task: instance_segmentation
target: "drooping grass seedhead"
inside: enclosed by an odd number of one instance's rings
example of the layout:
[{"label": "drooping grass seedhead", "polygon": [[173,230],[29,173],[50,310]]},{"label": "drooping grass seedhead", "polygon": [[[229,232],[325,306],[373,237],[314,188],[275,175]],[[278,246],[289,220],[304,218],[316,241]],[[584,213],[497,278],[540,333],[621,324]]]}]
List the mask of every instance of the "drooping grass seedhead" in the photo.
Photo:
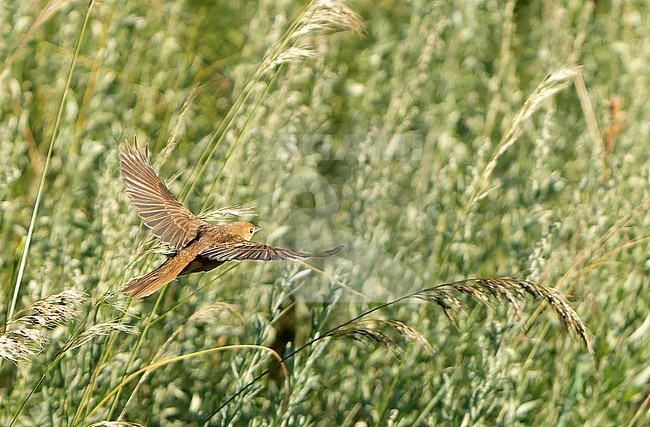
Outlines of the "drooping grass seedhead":
[{"label": "drooping grass seedhead", "polygon": [[519,316],[521,312],[517,301],[528,298],[538,301],[545,301],[552,309],[561,323],[583,343],[589,354],[593,357],[593,348],[590,342],[588,328],[575,311],[561,294],[554,289],[529,281],[506,277],[501,278],[490,278],[468,279],[449,283],[445,283],[416,292],[412,297],[434,302],[441,306],[450,319],[455,319],[454,309],[462,309],[459,299],[448,292],[453,291],[468,295],[477,301],[489,306],[491,301],[494,300],[511,305]]},{"label": "drooping grass seedhead", "polygon": [[[479,302],[489,306],[493,300],[513,306],[519,315],[518,301],[525,298],[547,301],[563,325],[577,335],[593,359],[593,351],[587,327],[563,296],[553,289],[530,281],[504,277],[502,278],[488,278],[466,279],[440,284],[406,295],[384,304],[374,307],[314,338],[284,357],[283,362],[325,338],[349,337],[357,341],[379,344],[388,348],[394,354],[399,356],[403,351],[397,340],[392,337],[385,328],[388,327],[410,342],[421,346],[431,352],[431,347],[427,339],[411,326],[399,321],[367,318],[373,313],[409,299],[417,299],[438,304],[454,324],[458,315],[464,313],[463,304],[460,299],[451,293],[455,292],[467,295]],[[213,412],[213,416],[272,370],[269,369],[242,387]]]},{"label": "drooping grass seedhead", "polygon": [[391,337],[387,329],[393,330],[402,338],[409,342],[423,347],[429,353],[432,349],[430,344],[426,338],[414,328],[402,322],[394,320],[374,319],[364,319],[338,330],[328,335],[334,337],[350,337],[358,341],[363,341],[374,342],[385,346],[392,352],[396,354],[401,354],[402,350],[397,340]]},{"label": "drooping grass seedhead", "polygon": [[566,64],[556,69],[544,78],[526,100],[524,104],[514,117],[510,128],[505,136],[510,136],[519,130],[522,123],[531,117],[539,108],[542,104],[569,85],[583,72],[580,66],[572,64]]},{"label": "drooping grass seedhead", "polygon": [[579,76],[582,71],[581,67],[574,65],[565,65],[560,67],[543,79],[525,101],[523,105],[514,116],[511,124],[508,130],[504,135],[496,148],[494,153],[485,168],[481,176],[481,182],[486,182],[496,167],[498,161],[505,152],[516,142],[523,132],[523,125],[543,104],[557,93],[565,88]]},{"label": "drooping grass seedhead", "polygon": [[118,320],[114,320],[95,324],[85,330],[71,340],[65,347],[65,351],[76,349],[86,344],[92,340],[99,337],[109,336],[113,333],[121,333],[134,334],[137,332],[135,328],[127,324],[122,323]]},{"label": "drooping grass seedhead", "polygon": [[[16,363],[27,360],[42,351],[49,341],[47,334],[43,329],[51,329],[71,323],[79,314],[79,308],[89,298],[86,293],[74,290],[67,290],[39,300],[18,311],[7,323],[6,328],[0,336],[0,358]],[[135,333],[135,329],[131,326],[117,321],[109,321],[95,324],[73,336],[62,349],[59,353],[63,354],[67,351],[80,347],[97,337],[107,336],[114,332],[121,332],[131,334]],[[105,295],[101,302],[107,302],[112,299]],[[119,306],[111,304],[113,308],[120,310]]]},{"label": "drooping grass seedhead", "polygon": [[22,330],[6,332],[0,336],[0,358],[5,359],[17,364],[21,361],[25,360],[41,351],[47,341],[47,337],[43,332],[32,329],[22,329]]},{"label": "drooping grass seedhead", "polygon": [[301,62],[308,59],[318,58],[319,56],[311,43],[305,40],[299,40],[295,46],[291,46],[281,51],[275,56],[272,59],[268,65],[268,69],[274,69],[283,64],[288,63]]},{"label": "drooping grass seedhead", "polygon": [[366,326],[370,322],[374,322],[379,326],[388,326],[399,332],[406,339],[431,350],[430,344],[423,335],[410,326],[396,320],[366,319],[369,314],[402,301],[413,298],[437,304],[456,327],[458,317],[466,312],[461,300],[451,293],[459,293],[467,295],[484,305],[491,306],[494,301],[513,307],[517,316],[521,316],[520,301],[527,298],[546,302],[566,329],[572,332],[583,344],[592,358],[594,355],[587,327],[563,296],[554,289],[529,281],[506,277],[502,278],[489,278],[467,279],[441,284],[418,291],[369,310],[324,335],[335,337],[345,336],[364,341],[372,341],[386,346],[393,352],[399,347],[394,339],[382,331]]},{"label": "drooping grass seedhead", "polygon": [[364,27],[359,15],[340,1],[326,0],[318,0],[312,2],[299,21],[299,25],[297,29],[290,37],[298,37],[316,32],[343,31],[349,31],[359,34],[363,33]]},{"label": "drooping grass seedhead", "polygon": [[284,63],[300,62],[307,59],[317,58],[319,54],[315,47],[318,45],[316,38],[320,35],[343,31],[349,31],[356,34],[363,33],[364,28],[360,17],[348,7],[339,1],[317,0],[311,2],[282,41],[277,45],[274,53],[267,58],[264,70],[273,70]]},{"label": "drooping grass seedhead", "polygon": [[393,353],[398,355],[402,353],[401,347],[389,336],[383,332],[376,329],[358,326],[351,326],[333,332],[328,335],[331,337],[348,337],[360,342],[370,342],[382,345],[389,349]]},{"label": "drooping grass seedhead", "polygon": [[60,293],[48,296],[25,307],[17,312],[8,320],[6,328],[0,336],[0,358],[16,363],[24,361],[41,352],[48,342],[48,336],[41,328],[52,329],[58,326],[66,324],[75,318],[78,314],[78,307],[88,298],[85,293],[74,290],[67,290]]},{"label": "drooping grass seedhead", "polygon": [[[52,328],[66,323],[77,316],[78,312],[76,306],[81,304],[89,297],[85,293],[74,290],[67,290],[60,293],[46,297],[29,305],[15,314],[14,319],[18,320],[22,323],[41,326],[48,328]],[[29,312],[32,314],[23,315]]]}]

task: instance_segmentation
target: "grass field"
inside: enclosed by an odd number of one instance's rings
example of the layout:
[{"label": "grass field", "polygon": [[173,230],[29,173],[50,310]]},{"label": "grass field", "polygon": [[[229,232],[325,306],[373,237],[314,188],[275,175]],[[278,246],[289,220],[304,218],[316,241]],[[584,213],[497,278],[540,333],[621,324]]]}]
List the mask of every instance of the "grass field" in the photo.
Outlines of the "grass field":
[{"label": "grass field", "polygon": [[[650,215],[650,22],[647,2],[463,2],[350,0],[346,3],[263,0],[258,2],[166,1],[9,1],[0,3],[0,367],[0,426],[148,425],[153,426],[243,425],[645,426],[650,424]],[[185,276],[145,300],[133,300],[117,292],[132,279],[156,267],[165,257],[126,199],[119,173],[119,146],[135,135],[151,149],[153,165],[175,194],[195,212],[211,210],[213,220],[233,220],[233,213],[262,227],[255,240],[285,247],[315,251],[346,243],[344,253],[324,261],[231,264],[206,273]],[[519,278],[461,283],[420,291],[463,278]]]}]

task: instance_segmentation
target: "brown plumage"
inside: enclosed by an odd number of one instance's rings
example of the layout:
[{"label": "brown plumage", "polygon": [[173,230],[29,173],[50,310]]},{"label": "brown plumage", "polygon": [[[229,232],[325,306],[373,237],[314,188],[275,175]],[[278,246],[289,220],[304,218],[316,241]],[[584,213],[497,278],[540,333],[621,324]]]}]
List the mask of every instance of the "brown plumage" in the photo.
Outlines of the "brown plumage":
[{"label": "brown plumage", "polygon": [[224,225],[211,225],[199,218],[177,200],[156,174],[150,164],[148,146],[141,152],[135,139],[133,147],[127,143],[120,151],[120,168],[127,195],[141,218],[154,235],[172,248],[175,252],[158,268],[136,280],[121,291],[135,298],[146,297],[178,276],[203,271],[208,271],[228,261],[243,260],[260,260],[265,261],[304,258],[327,258],[340,252],[344,245],[322,252],[313,254],[274,247],[249,241],[260,228],[252,224],[239,221]]}]

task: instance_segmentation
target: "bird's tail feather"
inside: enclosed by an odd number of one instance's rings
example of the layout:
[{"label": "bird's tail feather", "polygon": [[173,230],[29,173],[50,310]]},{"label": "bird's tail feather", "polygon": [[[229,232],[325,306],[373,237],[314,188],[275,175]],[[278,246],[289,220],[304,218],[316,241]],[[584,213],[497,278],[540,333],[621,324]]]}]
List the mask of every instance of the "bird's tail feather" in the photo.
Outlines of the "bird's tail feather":
[{"label": "bird's tail feather", "polygon": [[129,294],[133,298],[142,298],[150,295],[169,282],[176,278],[178,274],[185,266],[185,264],[180,264],[172,257],[165,261],[161,266],[147,274],[139,278],[121,290],[121,292]]}]

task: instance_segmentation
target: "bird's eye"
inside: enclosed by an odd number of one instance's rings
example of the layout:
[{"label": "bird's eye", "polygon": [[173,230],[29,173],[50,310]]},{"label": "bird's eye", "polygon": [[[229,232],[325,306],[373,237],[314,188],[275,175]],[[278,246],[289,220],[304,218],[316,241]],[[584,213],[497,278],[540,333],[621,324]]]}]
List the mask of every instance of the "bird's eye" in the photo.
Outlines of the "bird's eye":
[{"label": "bird's eye", "polygon": [[252,234],[254,233],[254,228],[250,227],[252,228],[249,228],[249,233]]}]

